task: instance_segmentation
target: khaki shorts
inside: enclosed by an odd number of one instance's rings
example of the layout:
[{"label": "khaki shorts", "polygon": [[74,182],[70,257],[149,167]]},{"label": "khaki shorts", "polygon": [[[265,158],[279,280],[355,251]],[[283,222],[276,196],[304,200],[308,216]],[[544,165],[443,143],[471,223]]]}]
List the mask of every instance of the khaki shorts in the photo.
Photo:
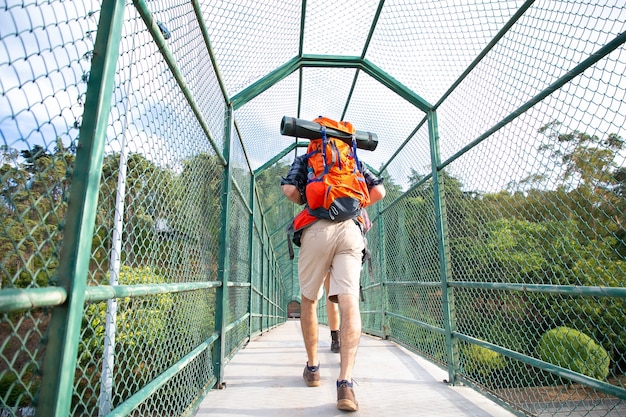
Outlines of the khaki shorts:
[{"label": "khaki shorts", "polygon": [[350,294],[359,297],[359,289],[362,254],[364,247],[364,238],[358,225],[352,220],[341,222],[333,222],[326,220],[319,220],[303,230],[298,267],[299,281],[302,295],[311,300],[319,300],[323,293],[323,283],[326,275],[330,270],[330,286],[328,296],[335,296],[341,294]]}]

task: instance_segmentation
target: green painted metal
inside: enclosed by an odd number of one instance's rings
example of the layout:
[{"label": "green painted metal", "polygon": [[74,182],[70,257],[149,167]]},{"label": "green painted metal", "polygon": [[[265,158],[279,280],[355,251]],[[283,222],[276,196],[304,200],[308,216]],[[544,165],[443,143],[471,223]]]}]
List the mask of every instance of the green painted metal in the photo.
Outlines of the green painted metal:
[{"label": "green painted metal", "polygon": [[458,288],[476,288],[494,290],[501,290],[523,292],[528,292],[552,294],[575,295],[597,297],[607,297],[626,298],[626,288],[622,287],[589,286],[569,285],[532,284],[499,283],[495,282],[477,282],[455,281],[448,285]]},{"label": "green painted metal", "polygon": [[300,30],[300,34],[298,46],[298,56],[302,56],[303,53],[304,35],[305,24],[306,16],[307,0],[303,0],[301,6]]},{"label": "green painted metal", "polygon": [[242,323],[249,319],[250,313],[246,313],[241,317],[231,323],[227,326],[226,325],[225,332],[227,333]]},{"label": "green painted metal", "polygon": [[104,0],[102,6],[87,89],[84,112],[67,210],[67,218],[73,220],[66,222],[63,247],[59,261],[57,285],[67,291],[67,301],[55,308],[47,332],[47,344],[40,395],[37,407],[37,417],[67,417],[70,413],[74,374],[70,371],[76,368],[78,347],[91,248],[107,125],[124,15],[124,0]]},{"label": "green painted metal", "polygon": [[232,97],[231,102],[235,111],[236,110],[301,67],[357,68],[362,70],[375,79],[424,112],[428,112],[432,107],[428,102],[371,62],[367,60],[352,56],[318,55],[304,55],[301,57],[295,57],[283,65]]},{"label": "green painted metal", "polygon": [[8,313],[8,312],[41,307],[49,307],[61,305],[67,300],[67,292],[64,288],[58,287],[49,287],[47,288],[17,289],[13,288],[4,289],[0,294],[0,313]]},{"label": "green painted metal", "polygon": [[[214,333],[211,337],[199,345],[170,367],[154,379],[139,390],[129,398],[109,413],[106,417],[121,417],[130,415],[134,409],[155,393],[169,381],[170,381],[179,374],[181,370],[187,366],[200,355],[212,347],[220,337],[218,333]],[[207,382],[207,389],[214,385],[217,381],[215,377],[214,379]]]},{"label": "green painted metal", "polygon": [[[251,178],[249,192],[249,197],[251,209],[250,215],[248,221],[248,280],[250,283],[250,292],[248,298],[247,312],[252,313],[252,302],[255,290],[253,273],[254,273],[255,254],[254,249],[254,237],[256,228],[255,225],[255,218],[257,214],[256,205],[256,179],[254,175],[251,175]],[[249,329],[248,337],[252,339],[253,328],[252,315],[250,315],[250,320],[248,324],[248,331]],[[262,312],[263,307],[262,304],[260,307]]]},{"label": "green painted metal", "polygon": [[443,335],[447,335],[447,330],[421,321],[409,318],[399,314],[393,313],[388,311],[384,314],[389,317],[393,317],[400,320],[407,322],[412,323],[436,333]]},{"label": "green painted metal", "polygon": [[251,286],[252,285],[248,282],[228,282],[227,286],[230,288],[235,288],[233,287],[242,288],[246,288]]},{"label": "green painted metal", "polygon": [[214,51],[211,43],[206,24],[203,17],[200,4],[198,0],[192,0],[192,4],[205,45],[209,53],[209,57],[216,75],[218,83],[220,87],[225,102],[228,102],[229,100],[228,94],[219,69]]},{"label": "green painted metal", "polygon": [[469,143],[445,161],[440,164],[440,168],[444,168],[502,128],[520,116],[569,82],[612,52],[626,43],[626,31],[623,32],[594,53],[590,54],[588,58],[583,61],[523,105],[504,118],[498,123],[481,135]]},{"label": "green painted metal", "polygon": [[222,155],[221,151],[215,141],[208,125],[190,90],[187,85],[181,72],[177,65],[175,60],[157,23],[144,0],[132,0],[147,27],[152,37],[174,77],[197,120],[219,159],[222,164],[226,164],[226,157]]},{"label": "green painted metal", "polygon": [[626,390],[622,387],[607,383],[550,363],[508,349],[501,346],[497,345],[459,333],[456,333],[454,336],[461,340],[480,346],[514,359],[573,381],[616,397],[622,399],[626,399]]},{"label": "green painted metal", "polygon": [[240,108],[245,104],[250,101],[269,88],[285,78],[299,68],[300,58],[294,57],[283,65],[241,91],[230,99],[230,103],[235,111]]},{"label": "green painted metal", "polygon": [[385,198],[376,204],[377,211],[376,216],[376,232],[378,236],[380,251],[378,255],[378,266],[380,274],[379,282],[383,284],[382,291],[380,308],[381,312],[381,326],[380,331],[383,338],[386,338],[389,333],[385,318],[385,314],[388,309],[388,293],[385,284],[388,280],[387,265],[387,257],[386,259],[387,252],[385,240],[386,239],[385,234],[384,219],[380,216],[385,206]]},{"label": "green painted metal", "polygon": [[[213,356],[213,366],[218,385],[222,383],[224,375],[227,324],[226,321],[226,311],[228,300],[230,253],[230,227],[222,227],[220,230],[218,264],[218,280],[222,284],[216,291],[215,328],[220,335],[219,342],[214,344],[212,358]],[[225,225],[230,225],[232,200],[233,169],[233,165],[230,160],[231,148],[234,140],[233,129],[233,108],[229,106],[226,108],[225,137],[223,154],[227,163],[222,175],[222,184],[221,219],[220,224]]]},{"label": "green painted metal", "polygon": [[90,286],[86,288],[85,295],[85,302],[94,302],[103,301],[115,298],[134,297],[144,297],[150,295],[185,292],[220,287],[222,282],[212,281],[206,281],[202,282],[173,283],[167,284],[150,284],[128,285],[106,286]]},{"label": "green painted metal", "polygon": [[373,78],[378,81],[383,85],[387,87],[422,111],[427,112],[432,108],[431,104],[391,76],[369,61],[364,58],[362,65],[363,70]]},{"label": "green painted metal", "polygon": [[233,181],[232,188],[237,194],[240,198],[243,205],[245,206],[246,210],[249,214],[252,213],[252,208],[248,203],[244,193],[236,182]]},{"label": "green painted metal", "polygon": [[379,3],[373,19],[369,29],[367,38],[364,45],[363,51],[360,58],[364,59],[367,53],[370,44],[378,23],[381,14],[386,0],[379,0]]},{"label": "green painted metal", "polygon": [[[388,286],[411,287],[417,287],[432,288],[441,286],[441,281],[433,281],[429,282],[425,281],[394,281],[384,284]],[[452,286],[453,281],[450,285]]]},{"label": "green painted metal", "polygon": [[451,281],[450,264],[450,256],[447,226],[447,217],[445,199],[445,188],[442,181],[441,170],[437,168],[440,161],[440,153],[438,127],[436,112],[432,111],[428,115],[428,121],[431,159],[434,199],[435,219],[438,238],[439,267],[442,295],[442,305],[446,338],[447,361],[449,378],[450,383],[456,384],[456,376],[459,363],[458,340],[451,336],[456,330],[453,288],[447,284]]},{"label": "green painted metal", "polygon": [[463,72],[459,77],[441,97],[435,105],[432,110],[436,110],[448,97],[476,67],[482,60],[500,41],[520,19],[535,1],[536,0],[527,0],[516,12],[509,20],[491,40],[481,52]]},{"label": "green painted metal", "polygon": [[[27,266],[29,256],[20,247],[23,243],[36,243],[32,259],[47,257],[48,251],[41,249],[48,245],[55,246],[58,241],[38,242],[39,231],[55,223],[40,208],[41,201],[34,197],[28,210],[37,220],[18,213],[13,220],[26,228],[23,236],[16,239],[13,230],[4,229],[2,238],[11,243],[18,258],[17,274],[10,260],[0,262],[0,272],[4,273],[0,290],[0,312],[4,314],[3,323],[13,328],[15,334],[33,326],[33,334],[46,327],[46,321],[37,322],[40,308],[53,307],[52,320],[43,341],[45,349],[30,349],[22,338],[20,348],[29,354],[32,361],[23,368],[12,363],[9,354],[0,353],[1,359],[9,363],[5,375],[17,376],[19,381],[9,386],[9,393],[29,384],[30,371],[39,359],[39,351],[46,355],[43,359],[42,387],[39,394],[36,394],[36,382],[17,401],[24,405],[38,395],[32,405],[38,407],[38,416],[79,414],[81,407],[87,407],[92,399],[89,392],[97,391],[97,378],[93,378],[91,363],[85,367],[81,349],[90,332],[96,333],[100,328],[88,319],[94,309],[103,307],[106,301],[120,298],[136,299],[138,304],[150,304],[152,296],[172,293],[173,297],[162,297],[169,301],[193,303],[195,294],[181,294],[186,292],[203,292],[204,301],[216,296],[215,304],[206,308],[208,315],[214,314],[210,307],[215,307],[215,332],[209,340],[203,341],[212,330],[198,326],[192,330],[202,332],[202,336],[180,362],[170,364],[167,358],[170,352],[161,352],[154,362],[162,362],[154,366],[167,371],[149,379],[134,379],[135,376],[119,376],[123,380],[120,385],[134,386],[125,395],[125,401],[109,415],[133,415],[140,412],[139,409],[168,401],[163,399],[171,393],[163,388],[177,377],[186,375],[195,359],[208,357],[210,351],[216,373],[213,377],[208,363],[201,364],[200,372],[206,372],[201,384],[208,389],[223,379],[223,366],[250,338],[253,332],[263,332],[285,320],[286,301],[298,299],[296,260],[289,259],[284,228],[290,219],[282,213],[296,213],[300,209],[278,193],[276,202],[263,208],[259,202],[262,195],[256,187],[258,176],[293,152],[297,155],[300,148],[308,146],[308,142],[297,140],[252,172],[243,168],[243,175],[253,175],[249,187],[238,184],[234,177],[242,174],[232,166],[231,151],[243,152],[250,168],[253,165],[233,113],[298,70],[297,118],[303,109],[305,68],[349,68],[355,71],[345,104],[341,108],[342,119],[349,112],[363,110],[354,108],[355,89],[363,72],[425,113],[414,129],[396,149],[391,150],[391,157],[385,160],[381,172],[392,166],[396,169],[417,152],[410,145],[428,122],[431,171],[407,189],[401,186],[393,189],[395,198],[389,198],[372,207],[370,215],[376,226],[370,233],[372,240],[377,240],[379,253],[376,254],[375,278],[364,290],[376,295],[382,294],[381,301],[371,302],[360,312],[382,329],[366,329],[374,334],[393,335],[393,339],[417,352],[440,359],[447,368],[451,383],[463,382],[483,391],[497,401],[500,393],[490,390],[492,382],[510,384],[536,383],[522,373],[512,374],[515,368],[505,369],[512,381],[494,380],[502,377],[499,372],[487,376],[474,374],[466,365],[474,360],[464,349],[478,346],[507,357],[507,364],[517,361],[534,373],[549,373],[620,399],[626,399],[626,391],[621,383],[611,385],[608,381],[617,380],[615,358],[613,356],[608,379],[595,379],[537,359],[525,350],[514,351],[496,343],[511,334],[511,345],[521,345],[540,336],[546,327],[559,325],[559,314],[533,321],[532,314],[526,314],[536,306],[533,303],[540,299],[538,308],[560,310],[573,327],[579,326],[590,334],[604,330],[594,326],[598,321],[586,316],[585,303],[597,311],[607,305],[607,312],[613,307],[618,313],[602,324],[618,332],[622,330],[619,313],[626,297],[626,287],[600,286],[605,285],[622,285],[621,251],[603,253],[599,258],[592,252],[596,248],[592,237],[585,243],[584,255],[574,249],[568,254],[575,265],[566,277],[562,270],[569,267],[558,265],[559,254],[537,255],[538,263],[546,262],[546,282],[582,283],[580,285],[541,284],[541,275],[538,274],[527,280],[534,283],[524,284],[526,269],[536,259],[533,247],[518,249],[514,255],[521,255],[520,265],[503,265],[495,282],[491,282],[490,262],[501,260],[483,250],[492,243],[488,234],[494,231],[493,224],[502,221],[516,221],[525,217],[529,227],[542,227],[546,223],[558,223],[561,213],[572,225],[586,227],[601,216],[607,218],[624,213],[620,201],[614,204],[611,200],[594,206],[594,201],[576,190],[567,190],[567,197],[554,196],[562,205],[548,211],[550,216],[537,212],[536,218],[527,215],[521,207],[534,204],[520,194],[511,195],[520,206],[507,205],[505,198],[485,201],[495,196],[486,190],[484,201],[465,192],[464,188],[457,190],[442,183],[444,170],[454,173],[467,162],[461,157],[479,154],[492,156],[495,150],[503,153],[508,144],[498,144],[498,150],[486,140],[514,121],[524,124],[521,134],[531,136],[537,132],[521,115],[539,114],[535,121],[542,120],[550,116],[568,117],[567,108],[558,106],[568,103],[562,98],[573,92],[568,88],[581,89],[574,92],[582,104],[576,110],[588,117],[620,129],[616,119],[593,113],[598,107],[608,112],[621,100],[595,86],[604,84],[620,88],[624,75],[614,69],[624,62],[619,53],[626,43],[626,33],[615,34],[615,25],[622,23],[615,16],[583,16],[605,24],[605,27],[597,26],[595,40],[576,39],[577,30],[589,30],[573,24],[572,38],[584,47],[576,50],[572,57],[558,56],[565,60],[563,68],[573,68],[546,88],[545,78],[534,71],[532,59],[542,59],[534,55],[510,49],[510,56],[506,54],[509,42],[529,41],[527,45],[533,49],[546,40],[516,29],[528,28],[528,22],[537,12],[557,12],[549,1],[544,4],[533,0],[525,0],[520,6],[500,5],[496,12],[501,12],[497,34],[482,39],[486,45],[467,67],[464,64],[446,69],[458,68],[461,74],[432,105],[390,75],[396,70],[393,67],[388,74],[380,68],[391,68],[388,62],[382,62],[379,68],[366,58],[367,55],[381,57],[369,49],[376,47],[378,21],[386,5],[384,0],[380,0],[360,56],[304,55],[304,33],[308,10],[314,7],[310,1],[301,3],[298,55],[233,97],[228,97],[226,85],[216,62],[222,58],[222,50],[216,56],[201,8],[210,13],[211,7],[196,0],[191,1],[195,17],[189,14],[189,8],[175,6],[166,11],[190,26],[175,25],[172,34],[177,35],[185,31],[185,36],[194,36],[209,55],[214,72],[208,71],[207,85],[219,84],[224,103],[227,105],[224,149],[218,149],[172,55],[180,52],[172,47],[180,39],[166,40],[154,20],[165,12],[158,4],[146,0],[133,1],[152,38],[142,46],[154,55],[145,57],[150,62],[167,63],[169,70],[162,81],[174,87],[173,94],[186,96],[171,107],[182,114],[197,118],[221,164],[221,190],[216,191],[213,183],[208,198],[222,201],[219,226],[214,218],[211,230],[219,231],[219,247],[216,262],[214,253],[207,257],[206,263],[198,262],[203,269],[192,270],[194,280],[206,280],[201,282],[177,282],[179,270],[194,269],[193,261],[188,264],[184,257],[173,256],[162,263],[173,267],[169,271],[166,265],[163,270],[153,272],[159,281],[166,280],[168,284],[102,285],[101,276],[105,276],[109,259],[93,252],[106,252],[111,238],[104,230],[109,220],[105,214],[103,219],[92,215],[107,211],[106,202],[97,202],[98,192],[103,192],[104,184],[98,187],[99,176],[107,170],[102,169],[103,145],[105,143],[105,129],[115,130],[122,119],[111,119],[110,104],[112,99],[111,92],[117,90],[113,79],[119,75],[119,81],[125,83],[126,70],[146,63],[135,55],[116,63],[119,54],[116,53],[121,31],[124,3],[118,0],[105,0],[99,12],[100,22],[97,32],[96,48],[84,56],[94,55],[91,64],[86,107],[82,117],[80,144],[74,165],[66,168],[75,168],[71,186],[69,213],[64,212],[58,223],[65,227],[61,244],[60,269],[54,266],[47,269],[54,272],[58,286],[39,288],[47,285],[34,280],[30,284],[19,280],[45,272],[37,270],[37,261]],[[456,152],[442,163],[439,149],[438,121],[436,112],[439,107],[462,103],[465,100],[471,101],[472,74],[485,70],[488,76],[503,75],[499,80],[516,91],[490,90],[496,100],[518,108],[507,116],[493,121],[491,126],[475,126],[484,134],[464,138],[464,143],[446,143],[446,148]],[[436,237],[428,235],[429,242],[437,240],[437,258],[429,251],[420,252],[420,236],[403,236],[402,242],[412,245],[417,261],[405,253],[395,254],[390,248],[395,236],[387,235],[396,228],[403,231],[417,225],[425,228],[436,228]],[[229,256],[237,248],[238,254],[247,253],[249,273],[241,282],[229,282],[236,272],[230,269],[237,263]],[[193,392],[193,399],[178,399],[179,404],[171,405],[185,410],[180,415],[192,415],[206,392]],[[81,81],[71,80],[39,103],[35,97],[27,97],[33,101],[32,109],[57,99],[56,93],[82,87]],[[565,208],[572,197],[583,211],[586,202],[600,213],[585,212],[589,218],[581,216],[572,220]],[[21,108],[11,94],[21,94],[20,89],[33,82],[40,92],[48,91],[39,85],[40,78],[17,83],[19,88],[10,90],[5,96],[12,108]],[[27,132],[22,116],[32,111],[30,108],[17,111],[6,118],[23,132]],[[159,184],[149,184],[146,191],[158,193],[158,189],[171,188],[163,193],[169,199],[174,193],[174,187],[162,177]],[[507,62],[519,64],[518,87],[502,71]],[[150,251],[154,243],[149,226],[139,224],[140,232],[150,237],[137,243],[143,250]],[[467,214],[468,224],[461,224],[460,233],[448,238],[448,220],[456,227],[456,220]],[[5,145],[23,141],[19,144],[33,148],[35,135],[5,139]],[[248,238],[246,242],[233,242],[230,232],[235,229],[244,230],[247,225]],[[517,94],[513,100],[510,92],[539,92],[520,107]],[[521,329],[507,319],[518,313],[525,321],[522,330],[529,329],[529,335],[518,335]],[[498,61],[503,67],[483,68],[492,54],[501,54],[506,60]],[[491,317],[475,321],[473,307],[492,309]],[[26,52],[16,60],[23,59],[26,65],[34,65],[41,54]],[[29,31],[0,35],[2,44],[10,45],[14,37],[21,38]],[[500,311],[489,302],[511,302],[511,310],[495,318]],[[532,152],[515,156],[528,165],[539,164]],[[228,32],[220,40],[227,54],[241,45],[232,46]],[[602,131],[592,123],[576,120],[576,129],[582,128],[598,130],[599,134],[610,133]],[[549,246],[550,238],[555,237],[558,241],[560,230],[541,232],[541,238]],[[126,266],[139,269],[146,265],[151,268],[151,259],[144,261],[129,260]],[[614,236],[612,223],[606,229],[608,237],[602,235],[601,242],[609,247]],[[185,235],[183,230],[175,243],[183,247],[196,237]],[[137,100],[138,109],[147,108],[150,98],[141,96],[141,93],[132,98]],[[169,164],[171,154],[157,155],[155,162],[159,166]],[[474,165],[466,169],[469,175],[489,167],[480,167],[483,160],[474,161]],[[9,62],[0,62],[3,69],[17,70],[13,57]],[[454,248],[454,276],[466,281],[453,281],[450,247]],[[132,15],[130,18],[137,22],[135,36],[145,31],[141,22]],[[91,379],[88,390],[77,390],[80,381]],[[182,216],[195,217],[192,208],[181,207]],[[71,27],[75,23],[58,18],[53,24]],[[73,40],[59,46],[69,51],[77,49]],[[138,333],[146,323],[134,318],[130,325],[137,327]],[[623,165],[623,147],[615,161],[616,169]],[[167,131],[152,132],[161,139],[169,140]],[[171,159],[186,162],[187,153],[177,154]],[[230,218],[233,212],[243,212],[247,219]],[[120,353],[120,364],[129,359],[129,352]],[[206,15],[207,22],[215,22],[220,16]],[[155,125],[162,124],[161,114],[154,116]],[[8,9],[13,16],[23,12],[18,8]],[[615,185],[612,177],[605,185],[608,190]],[[607,335],[604,345],[616,346],[609,340],[613,335]],[[23,4],[26,14],[38,13]],[[90,38],[87,34],[83,41],[89,50]],[[241,138],[240,146],[233,147],[235,137]],[[564,274],[563,279],[554,279],[550,274]],[[137,215],[125,224],[128,226],[140,218]],[[42,24],[44,30],[52,29],[50,22]],[[398,271],[398,276],[387,276],[388,271]],[[27,320],[12,318],[23,313]],[[600,206],[605,204],[615,210],[611,212]],[[17,408],[7,409],[10,414],[19,412]],[[150,213],[149,220],[162,220]],[[52,187],[44,191],[43,195],[53,193]],[[93,233],[93,223],[102,228]],[[184,333],[173,333],[174,337],[186,336]],[[504,197],[508,197],[509,189],[503,189]],[[167,415],[179,414],[161,409]],[[43,131],[47,120],[38,126]],[[116,138],[108,138],[114,147]],[[164,334],[159,343],[172,334]],[[102,358],[94,354],[94,363]],[[251,123],[242,116],[241,123]],[[70,137],[76,133],[60,132]],[[390,174],[390,181],[400,178]],[[30,285],[35,288],[12,288]],[[463,85],[469,93],[459,91]],[[40,47],[42,55],[49,52]],[[242,115],[246,115],[247,107],[242,109]],[[202,225],[202,219],[192,219]],[[112,75],[119,65],[120,72]],[[3,395],[5,403],[10,394]],[[156,202],[149,210],[156,210]],[[212,281],[217,270],[217,281]],[[104,241],[95,242],[104,235]],[[426,333],[426,339],[417,339]],[[205,177],[192,177],[202,181]],[[245,324],[250,328],[246,335]],[[485,225],[475,219],[485,220]],[[438,323],[443,313],[443,323]],[[468,155],[473,149],[477,154]],[[91,15],[78,17],[89,19]],[[215,244],[211,239],[211,250]],[[179,179],[174,171],[173,178]],[[501,398],[501,405],[507,405]],[[471,281],[476,273],[476,281]],[[90,277],[89,286],[85,282]],[[97,344],[98,340],[88,340]]]},{"label": "green painted metal", "polygon": [[[367,52],[369,46],[374,33],[384,5],[385,0],[380,0],[375,14],[369,29],[368,34],[360,58],[365,59]],[[345,103],[344,108],[341,114],[341,120],[345,119],[351,100],[353,93],[357,83],[360,70],[357,69],[354,75],[352,83]]]}]

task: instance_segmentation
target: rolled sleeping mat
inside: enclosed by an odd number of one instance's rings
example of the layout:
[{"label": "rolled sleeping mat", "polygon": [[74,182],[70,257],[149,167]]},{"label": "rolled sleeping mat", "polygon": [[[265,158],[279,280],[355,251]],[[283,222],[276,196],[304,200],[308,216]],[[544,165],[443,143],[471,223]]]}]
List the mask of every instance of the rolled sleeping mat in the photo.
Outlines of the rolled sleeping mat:
[{"label": "rolled sleeping mat", "polygon": [[[317,139],[321,138],[322,125],[312,121],[284,116],[281,121],[280,132],[282,135],[309,139]],[[378,144],[378,138],[375,133],[356,130],[355,134],[356,138],[357,148],[371,151],[375,150]],[[326,132],[327,136],[335,137],[351,145],[352,143],[352,135],[326,126]]]}]

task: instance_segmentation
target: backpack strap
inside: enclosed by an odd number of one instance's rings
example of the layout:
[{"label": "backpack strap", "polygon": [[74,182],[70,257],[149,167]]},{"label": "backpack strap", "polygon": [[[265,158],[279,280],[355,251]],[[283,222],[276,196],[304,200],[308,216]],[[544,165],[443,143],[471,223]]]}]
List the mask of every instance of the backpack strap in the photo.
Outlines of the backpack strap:
[{"label": "backpack strap", "polygon": [[326,150],[328,142],[327,136],[326,133],[326,127],[322,125],[321,127],[322,139],[322,157],[323,161],[324,169],[323,175],[328,174],[330,168],[327,163],[327,159]]},{"label": "backpack strap", "polygon": [[359,160],[357,154],[357,145],[356,136],[354,133],[352,136],[352,144],[353,154],[356,164],[355,170],[354,173],[357,170],[361,171],[361,168]]}]

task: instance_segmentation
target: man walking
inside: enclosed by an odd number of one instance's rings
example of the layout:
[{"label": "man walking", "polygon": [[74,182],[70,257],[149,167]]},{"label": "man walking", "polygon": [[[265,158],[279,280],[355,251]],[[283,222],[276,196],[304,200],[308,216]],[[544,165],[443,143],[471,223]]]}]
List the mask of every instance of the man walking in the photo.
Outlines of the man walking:
[{"label": "man walking", "polygon": [[[361,332],[361,321],[359,303],[359,283],[363,252],[365,247],[364,227],[360,222],[360,215],[341,221],[335,221],[322,218],[316,220],[302,229],[298,266],[299,282],[302,295],[301,316],[301,326],[308,360],[303,372],[303,377],[308,387],[320,386],[320,367],[317,350],[318,334],[317,304],[323,293],[325,276],[330,273],[328,296],[330,301],[339,304],[341,315],[340,371],[337,380],[337,408],[346,411],[357,411],[358,407],[353,388],[352,374]],[[286,177],[281,179],[282,191],[290,201],[300,205],[307,203],[307,175],[311,172],[308,160],[310,153],[295,158]],[[381,179],[375,177],[361,162],[359,171],[363,174],[369,193],[369,205],[383,199],[386,192]]]}]

